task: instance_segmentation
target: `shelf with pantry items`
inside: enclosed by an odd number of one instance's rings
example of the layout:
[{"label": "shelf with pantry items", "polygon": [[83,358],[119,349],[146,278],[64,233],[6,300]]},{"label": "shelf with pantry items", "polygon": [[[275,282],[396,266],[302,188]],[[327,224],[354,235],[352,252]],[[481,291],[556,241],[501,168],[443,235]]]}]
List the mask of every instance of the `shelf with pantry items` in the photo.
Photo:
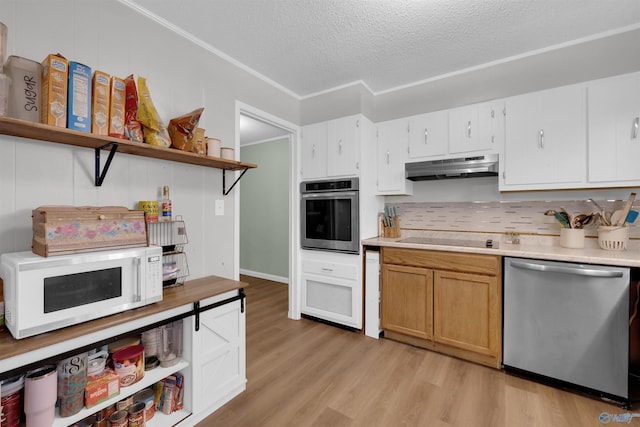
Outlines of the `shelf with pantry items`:
[{"label": "shelf with pantry items", "polygon": [[[0,134],[89,148],[93,148],[96,153],[96,177],[95,186],[101,186],[111,161],[116,151],[127,154],[196,165],[213,168],[221,169],[225,179],[225,171],[243,171],[241,175],[227,191],[224,178],[223,180],[223,191],[226,196],[237,182],[248,169],[257,168],[255,164],[226,159],[211,157],[179,150],[132,142],[128,140],[99,135],[38,123],[8,117],[0,116]],[[100,172],[100,154],[102,150],[110,150],[109,155],[102,172]]]},{"label": "shelf with pantry items", "polygon": [[152,222],[147,223],[149,244],[162,246],[163,252],[163,287],[169,287],[183,284],[185,279],[189,274],[189,272],[186,255],[183,251],[184,249],[184,244],[188,243],[185,223],[180,216],[176,216],[174,221]]},{"label": "shelf with pantry items", "polygon": [[[57,413],[52,427],[62,427],[72,425],[76,422],[84,419],[128,397],[133,395],[137,392],[151,386],[169,376],[189,366],[188,362],[181,360],[176,364],[168,368],[159,367],[146,371],[144,377],[134,384],[127,387],[121,387],[119,394],[114,397],[89,408],[84,408],[74,415],[67,417],[59,417]],[[190,412],[182,410],[169,414],[165,414],[156,410],[154,417],[148,424],[150,426],[171,426],[176,424],[190,415]]]}]

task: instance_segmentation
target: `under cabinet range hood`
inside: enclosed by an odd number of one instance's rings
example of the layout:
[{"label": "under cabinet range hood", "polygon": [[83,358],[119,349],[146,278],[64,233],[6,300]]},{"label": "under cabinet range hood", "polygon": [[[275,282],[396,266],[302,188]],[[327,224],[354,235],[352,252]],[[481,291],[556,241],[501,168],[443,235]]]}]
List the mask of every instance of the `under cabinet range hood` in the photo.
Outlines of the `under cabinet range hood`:
[{"label": "under cabinet range hood", "polygon": [[487,155],[474,156],[412,163],[406,163],[405,167],[406,179],[414,181],[461,178],[466,178],[498,175],[498,154],[489,154]]}]

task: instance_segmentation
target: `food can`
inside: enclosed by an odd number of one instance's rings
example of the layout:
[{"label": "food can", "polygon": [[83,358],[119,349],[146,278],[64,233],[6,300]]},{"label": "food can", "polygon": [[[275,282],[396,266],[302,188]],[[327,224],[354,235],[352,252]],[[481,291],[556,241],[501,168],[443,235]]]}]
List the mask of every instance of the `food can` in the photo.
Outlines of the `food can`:
[{"label": "food can", "polygon": [[139,201],[138,206],[139,206],[139,210],[143,210],[145,213],[145,218],[146,222],[158,222],[158,201]]},{"label": "food can", "polygon": [[116,405],[116,410],[118,411],[122,410],[127,411],[134,402],[133,397],[134,396],[130,396],[126,398],[117,402]]},{"label": "food can", "polygon": [[121,387],[126,387],[135,383],[144,377],[144,347],[141,345],[133,345],[114,352],[112,356],[115,370],[120,379],[120,383]]},{"label": "food can", "polygon": [[123,410],[119,410],[115,412],[109,417],[109,427],[127,427],[128,425],[128,412]]},{"label": "food can", "polygon": [[145,402],[140,402],[132,405],[129,409],[129,422],[128,427],[141,427],[145,426]]},{"label": "food can", "polygon": [[141,403],[145,404],[145,408],[144,412],[145,416],[145,422],[151,420],[155,413],[154,396],[154,392],[152,388],[148,388],[142,390],[134,395],[134,403]]},{"label": "food can", "polygon": [[2,427],[19,427],[20,419],[22,412],[22,391],[24,387],[24,375],[23,375],[0,381],[2,388],[1,392],[0,405],[2,408],[3,419],[1,423]]}]

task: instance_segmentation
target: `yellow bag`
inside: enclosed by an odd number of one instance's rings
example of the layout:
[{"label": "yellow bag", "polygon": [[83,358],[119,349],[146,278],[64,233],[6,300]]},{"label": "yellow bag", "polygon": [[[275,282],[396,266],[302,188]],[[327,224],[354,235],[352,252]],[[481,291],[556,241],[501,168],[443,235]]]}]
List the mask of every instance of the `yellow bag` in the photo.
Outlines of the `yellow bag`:
[{"label": "yellow bag", "polygon": [[137,81],[138,87],[138,91],[139,105],[137,115],[137,120],[142,124],[145,138],[145,142],[151,145],[164,147],[166,148],[170,147],[171,143],[167,129],[162,120],[159,116],[153,103],[148,89],[146,83],[146,78],[138,77]]}]

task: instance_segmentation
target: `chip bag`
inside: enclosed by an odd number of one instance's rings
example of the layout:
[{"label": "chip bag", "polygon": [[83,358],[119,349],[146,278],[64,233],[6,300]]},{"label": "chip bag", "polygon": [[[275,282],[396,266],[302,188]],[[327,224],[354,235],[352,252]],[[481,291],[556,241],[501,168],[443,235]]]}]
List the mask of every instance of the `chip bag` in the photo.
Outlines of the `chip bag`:
[{"label": "chip bag", "polygon": [[146,84],[146,78],[138,77],[137,81],[138,87],[138,93],[139,103],[137,115],[137,119],[143,126],[145,142],[151,145],[169,148],[171,143],[167,129],[162,120],[159,116],[151,98],[150,93]]},{"label": "chip bag", "polygon": [[141,123],[137,120],[138,102],[138,98],[136,86],[133,75],[130,75],[124,79],[125,81],[126,94],[125,97],[125,121],[124,128],[125,136],[134,142],[144,142],[143,132]]},{"label": "chip bag", "polygon": [[168,130],[171,140],[171,146],[176,149],[185,150],[187,144],[193,137],[204,108],[199,108],[191,112],[175,118],[171,119],[169,123]]}]

